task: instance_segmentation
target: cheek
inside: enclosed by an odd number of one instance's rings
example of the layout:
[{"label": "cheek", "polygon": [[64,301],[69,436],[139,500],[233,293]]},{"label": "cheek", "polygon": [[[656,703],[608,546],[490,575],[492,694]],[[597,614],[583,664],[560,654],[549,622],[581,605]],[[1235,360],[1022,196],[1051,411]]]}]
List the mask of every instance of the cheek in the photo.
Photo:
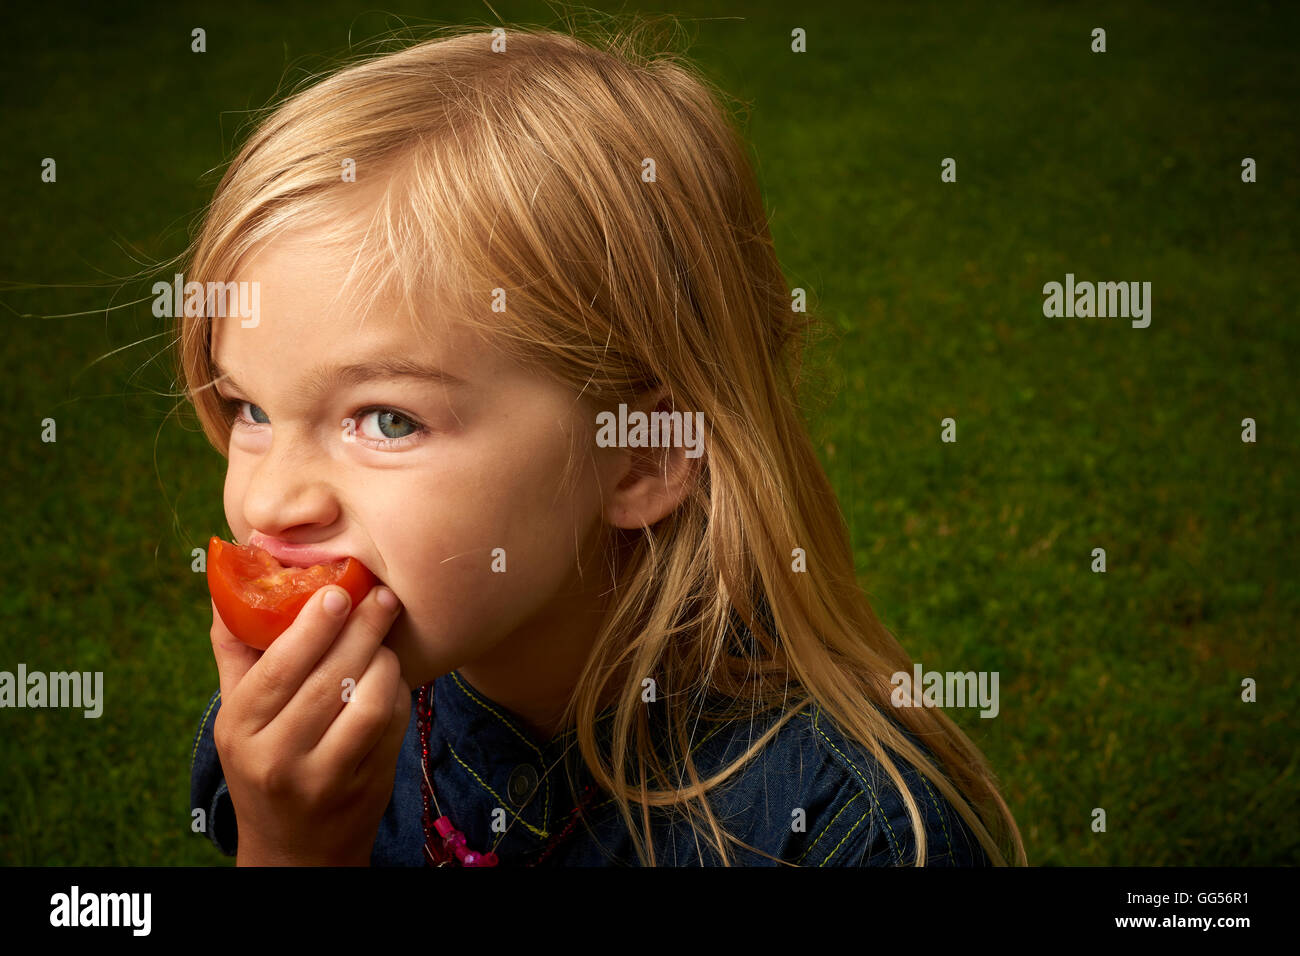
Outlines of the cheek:
[{"label": "cheek", "polygon": [[415,495],[423,501],[412,520],[390,523],[389,547],[380,547],[395,574],[393,582],[416,622],[443,633],[473,628],[496,633],[540,608],[576,574],[577,550],[599,512],[593,481],[584,475],[572,493],[561,489],[567,445],[533,441],[500,445],[497,454],[482,457],[478,468],[450,469],[426,481]]},{"label": "cheek", "polygon": [[590,480],[584,475],[571,490],[561,485],[568,457],[567,445],[558,436],[556,441],[542,444],[534,441],[530,447],[520,443],[521,453],[495,466],[485,482],[492,488],[483,532],[492,536],[491,546],[505,548],[508,569],[506,577],[517,578],[517,586],[542,585],[563,577],[576,562],[578,539],[595,512]]},{"label": "cheek", "polygon": [[251,529],[244,528],[242,513],[242,506],[244,482],[237,466],[231,462],[227,468],[223,492],[223,505],[227,524],[237,540],[242,542]]}]

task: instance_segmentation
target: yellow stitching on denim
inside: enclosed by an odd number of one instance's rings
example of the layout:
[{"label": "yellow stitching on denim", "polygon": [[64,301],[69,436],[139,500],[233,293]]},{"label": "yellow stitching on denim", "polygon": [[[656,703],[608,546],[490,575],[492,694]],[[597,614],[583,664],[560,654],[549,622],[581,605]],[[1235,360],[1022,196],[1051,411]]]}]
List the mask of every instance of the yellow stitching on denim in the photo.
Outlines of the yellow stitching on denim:
[{"label": "yellow stitching on denim", "polygon": [[832,827],[840,815],[859,797],[863,795],[861,790],[852,796],[822,830],[800,856],[796,859],[795,863],[800,863],[815,847],[818,843]]},{"label": "yellow stitching on denim", "polygon": [[[850,804],[860,796],[864,795],[860,789],[854,796],[850,798],[835,816],[822,830],[813,841],[796,860],[796,864],[801,863],[816,846],[825,835],[831,828],[840,815],[847,809]],[[813,715],[806,710],[798,712],[798,716],[806,717],[815,727],[816,725]],[[830,855],[834,855],[835,849],[825,858],[829,859]],[[850,829],[849,834],[856,828],[857,824],[855,823],[854,827]],[[866,814],[868,815],[873,811],[869,809]],[[819,866],[824,865],[824,860],[822,864],[818,864]],[[857,822],[860,823],[861,819]],[[836,848],[838,850],[838,844]]]},{"label": "yellow stitching on denim", "polygon": [[947,830],[943,812],[934,794],[925,778],[921,774],[920,779],[929,794],[939,816],[943,830],[950,857],[954,855],[952,843]]},{"label": "yellow stitching on denim", "polygon": [[509,729],[533,750],[541,759],[542,753],[533,741],[523,734],[505,717],[478,697],[459,677],[454,671],[450,675],[457,685],[468,697],[482,708],[493,714]]},{"label": "yellow stitching on denim", "polygon": [[844,758],[859,778],[868,787],[874,806],[881,808],[881,816],[884,821],[889,832],[891,845],[899,864],[902,865],[902,855],[897,844],[897,838],[887,817],[884,813],[873,787],[849,757],[840,750],[825,732],[821,730],[818,719],[821,710],[817,710],[817,715],[813,720],[813,725],[834,750]]},{"label": "yellow stitching on denim", "polygon": [[505,805],[506,803],[490,786],[486,784],[476,771],[467,764],[448,743],[448,750],[452,755],[474,778],[482,787],[498,801],[498,805],[507,810],[521,823],[529,830],[544,839],[551,835],[546,831],[539,829],[526,821],[512,809]]},{"label": "yellow stitching on denim", "polygon": [[522,740],[536,753],[541,764],[545,775],[541,782],[545,788],[543,808],[543,822],[549,822],[550,789],[549,774],[546,770],[544,755],[534,742],[521,732],[503,715],[480,699],[471,689],[470,690],[453,670],[450,675],[463,692],[474,702],[482,708],[492,714],[517,736]]},{"label": "yellow stitching on denim", "polygon": [[839,849],[866,817],[870,815],[872,811],[868,809],[868,812],[862,815],[849,830],[841,840],[821,862],[818,866],[825,866],[830,859]]},{"label": "yellow stitching on denim", "polygon": [[[873,809],[877,808],[881,810],[881,817],[885,820],[886,824],[889,828],[891,835],[893,834],[892,827],[889,823],[883,812],[883,808],[880,804],[873,789],[871,788],[869,783],[867,783],[868,789],[871,789],[871,796],[873,804]],[[799,715],[807,718],[823,737],[827,735],[821,730],[818,722],[815,718],[814,715],[806,711],[801,711]],[[800,862],[812,849],[834,822],[834,818],[822,832],[814,842],[799,858],[796,863]],[[901,854],[897,849],[897,848],[891,840],[891,849],[895,851],[896,858],[901,861]],[[852,761],[845,755],[841,753],[841,754],[853,767],[854,771],[857,772],[857,767],[852,765]],[[855,800],[857,796],[863,795],[860,789],[854,798]],[[832,741],[831,746],[836,749],[837,754],[841,752],[837,749]],[[870,808],[867,813],[869,814],[873,811]],[[861,779],[862,776],[859,771],[858,775]],[[847,808],[848,804],[847,802],[844,807]],[[865,778],[862,782],[866,783]],[[827,738],[828,742],[830,742],[828,736]],[[849,832],[852,833],[852,827]],[[833,855],[834,851],[833,849],[831,855]],[[843,812],[843,807],[840,812]],[[855,829],[857,824],[856,823],[854,827]],[[851,803],[852,799],[848,802]],[[836,817],[838,817],[838,812]]]},{"label": "yellow stitching on denim", "polygon": [[196,735],[191,759],[190,770],[191,777],[193,774],[193,769],[196,758],[198,745],[206,725],[208,718],[212,711],[220,696],[220,691],[218,690],[209,701],[209,705],[203,716],[198,733]]}]

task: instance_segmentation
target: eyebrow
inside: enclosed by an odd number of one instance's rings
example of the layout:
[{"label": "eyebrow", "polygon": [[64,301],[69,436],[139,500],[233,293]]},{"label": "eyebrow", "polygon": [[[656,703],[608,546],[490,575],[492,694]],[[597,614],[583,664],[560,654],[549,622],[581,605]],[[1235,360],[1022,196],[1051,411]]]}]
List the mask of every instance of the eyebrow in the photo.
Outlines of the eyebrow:
[{"label": "eyebrow", "polygon": [[[335,389],[349,387],[377,380],[401,378],[411,378],[447,386],[463,386],[467,384],[464,380],[439,368],[404,358],[385,358],[361,363],[334,367],[318,366],[306,375],[306,388],[309,393],[323,394]],[[213,359],[214,384],[222,381],[231,389],[241,392],[246,391]]]}]

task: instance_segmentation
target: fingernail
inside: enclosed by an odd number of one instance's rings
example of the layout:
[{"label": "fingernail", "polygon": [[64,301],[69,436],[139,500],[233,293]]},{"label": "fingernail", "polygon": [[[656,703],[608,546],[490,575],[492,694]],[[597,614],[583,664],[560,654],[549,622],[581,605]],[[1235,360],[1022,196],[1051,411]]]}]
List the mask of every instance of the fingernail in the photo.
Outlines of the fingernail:
[{"label": "fingernail", "polygon": [[380,587],[377,591],[376,596],[376,600],[382,608],[390,612],[395,611],[399,603],[394,593],[389,589],[385,587]]},{"label": "fingernail", "polygon": [[349,602],[347,595],[339,589],[332,589],[326,595],[323,602],[324,607],[327,612],[333,615],[338,615],[343,613],[347,609]]}]

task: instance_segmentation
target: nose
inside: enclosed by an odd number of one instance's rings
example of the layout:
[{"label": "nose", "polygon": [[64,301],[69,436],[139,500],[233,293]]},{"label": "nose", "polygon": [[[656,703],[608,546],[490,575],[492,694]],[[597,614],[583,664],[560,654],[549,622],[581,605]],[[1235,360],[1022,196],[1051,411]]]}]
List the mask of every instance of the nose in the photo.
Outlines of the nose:
[{"label": "nose", "polygon": [[301,525],[327,527],[336,521],[340,512],[338,494],[328,479],[329,459],[321,452],[312,452],[306,439],[298,439],[282,432],[272,438],[271,447],[256,463],[244,491],[242,506],[245,520],[251,527],[271,536],[284,537],[287,530]]}]

